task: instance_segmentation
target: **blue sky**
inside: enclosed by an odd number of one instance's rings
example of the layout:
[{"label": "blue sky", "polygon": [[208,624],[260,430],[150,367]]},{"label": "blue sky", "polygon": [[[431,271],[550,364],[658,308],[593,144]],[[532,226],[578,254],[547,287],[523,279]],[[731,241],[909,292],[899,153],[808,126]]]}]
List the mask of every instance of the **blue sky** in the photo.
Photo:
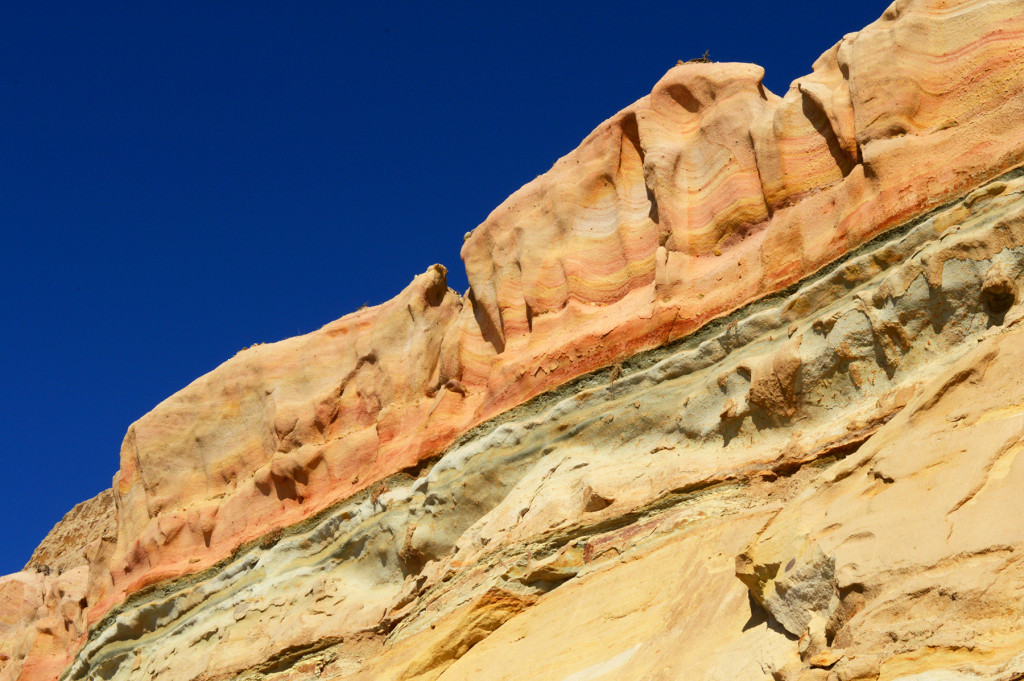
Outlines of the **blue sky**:
[{"label": "blue sky", "polygon": [[0,575],[19,570],[43,536],[73,505],[109,487],[125,429],[158,402],[245,347],[310,331],[361,306],[386,301],[435,261],[447,265],[453,288],[467,288],[458,254],[463,237],[511,192],[547,169],[603,120],[649,91],[668,67],[708,51],[715,61],[751,61],[767,67],[766,86],[779,95],[838,39],[878,18],[888,3],[756,2],[549,2],[506,3],[190,2],[73,3],[9,2],[0,4],[0,447],[5,484],[0,500],[0,526],[5,528]]}]

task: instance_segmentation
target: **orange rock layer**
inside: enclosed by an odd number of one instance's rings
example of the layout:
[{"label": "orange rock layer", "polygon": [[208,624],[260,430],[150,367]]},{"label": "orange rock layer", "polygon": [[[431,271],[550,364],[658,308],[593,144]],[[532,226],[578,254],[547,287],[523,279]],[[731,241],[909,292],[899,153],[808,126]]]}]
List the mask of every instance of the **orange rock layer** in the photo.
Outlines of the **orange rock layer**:
[{"label": "orange rock layer", "polygon": [[114,484],[119,533],[109,572],[90,577],[88,621],[95,622],[141,587],[208,568],[244,545],[365,490],[379,493],[386,478],[435,457],[470,428],[568,380],[682,337],[716,318],[797,282],[857,246],[1024,162],[1024,17],[1017,2],[915,0],[895,2],[875,24],[843,38],[780,98],[762,87],[763,69],[747,64],[684,64],[671,69],[646,96],[609,119],[544,175],[517,191],[468,236],[462,252],[471,287],[465,299],[447,288],[444,268],[435,265],[390,302],[352,314],[306,336],[248,349],[162,403],[128,430]]}]

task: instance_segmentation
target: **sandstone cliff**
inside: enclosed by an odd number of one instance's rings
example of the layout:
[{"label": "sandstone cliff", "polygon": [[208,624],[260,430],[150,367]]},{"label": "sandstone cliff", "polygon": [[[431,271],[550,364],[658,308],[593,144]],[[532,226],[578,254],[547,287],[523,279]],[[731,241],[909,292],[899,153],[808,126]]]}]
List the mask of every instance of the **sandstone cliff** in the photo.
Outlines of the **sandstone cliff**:
[{"label": "sandstone cliff", "polygon": [[309,335],[246,350],[168,399],[128,429],[112,491],[68,514],[21,573],[0,579],[0,679],[446,679],[907,678],[1021,678],[1024,673],[1022,598],[1024,435],[1020,287],[1024,280],[1024,8],[1018,0],[899,0],[875,23],[842,39],[780,98],[764,89],[760,67],[741,64],[683,64],[671,69],[648,95],[609,119],[544,175],[515,193],[468,236],[461,252],[471,286],[465,298],[447,288],[444,267],[434,265],[391,301],[344,317]]}]

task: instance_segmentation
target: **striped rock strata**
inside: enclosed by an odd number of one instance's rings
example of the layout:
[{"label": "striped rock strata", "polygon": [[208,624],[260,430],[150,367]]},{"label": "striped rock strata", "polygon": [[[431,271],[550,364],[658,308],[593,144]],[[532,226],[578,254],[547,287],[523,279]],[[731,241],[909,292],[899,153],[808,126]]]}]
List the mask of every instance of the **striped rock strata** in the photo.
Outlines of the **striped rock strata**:
[{"label": "striped rock strata", "polygon": [[650,94],[605,123],[545,175],[518,191],[467,238],[462,253],[472,287],[464,298],[446,287],[444,267],[434,266],[387,304],[359,311],[306,336],[248,349],[167,400],[129,428],[113,488],[117,536],[95,533],[49,574],[29,571],[0,580],[0,679],[343,679],[795,678],[1000,677],[1023,673],[1024,635],[1019,624],[1020,552],[1016,452],[1021,426],[1017,295],[1024,278],[1024,58],[1024,15],[1019,2],[914,0],[894,3],[877,23],[844,38],[780,99],[763,89],[758,66],[688,63],[671,69]]}]

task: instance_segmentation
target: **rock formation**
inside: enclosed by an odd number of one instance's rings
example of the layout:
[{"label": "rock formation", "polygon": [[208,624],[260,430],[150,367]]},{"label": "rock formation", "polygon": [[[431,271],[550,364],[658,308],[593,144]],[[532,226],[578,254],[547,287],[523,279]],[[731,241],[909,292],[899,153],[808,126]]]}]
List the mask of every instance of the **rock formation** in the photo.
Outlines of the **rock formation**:
[{"label": "rock formation", "polygon": [[311,334],[244,351],[171,397],[128,429],[112,491],[68,513],[22,572],[0,579],[0,680],[441,679],[1013,679],[1024,677],[1024,493],[1024,378],[1024,308],[1017,305],[1024,270],[1024,9],[1019,0],[897,0],[876,23],[843,38],[780,98],[763,88],[759,66],[689,62],[672,68],[647,96],[612,117],[544,175],[517,191],[466,238],[462,253],[471,286],[465,298],[447,287],[444,267],[433,266],[392,301],[348,315]]}]

